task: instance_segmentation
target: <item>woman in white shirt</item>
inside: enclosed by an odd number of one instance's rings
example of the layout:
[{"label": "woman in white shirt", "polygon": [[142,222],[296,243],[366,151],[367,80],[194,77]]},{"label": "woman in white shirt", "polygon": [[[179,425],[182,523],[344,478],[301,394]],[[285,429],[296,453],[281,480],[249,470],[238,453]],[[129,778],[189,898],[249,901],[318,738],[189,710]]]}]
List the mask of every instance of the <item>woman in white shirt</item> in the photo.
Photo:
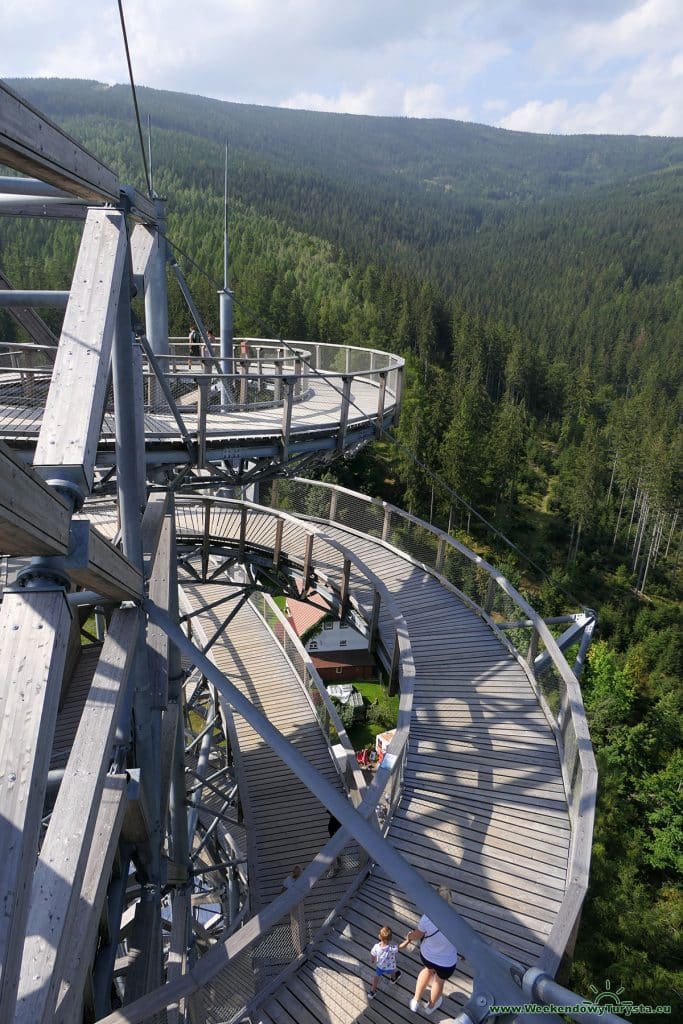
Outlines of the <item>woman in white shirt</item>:
[{"label": "woman in white shirt", "polygon": [[[410,931],[403,942],[399,945],[399,949],[405,948],[411,941],[420,940],[420,958],[423,964],[423,968],[417,977],[414,996],[409,1003],[412,1012],[417,1012],[423,992],[430,985],[430,998],[423,1011],[429,1016],[442,1005],[443,998],[442,994],[445,981],[453,974],[458,962],[458,951],[448,939],[439,930],[426,915],[422,915],[415,929]],[[450,904],[452,899],[451,890],[446,886],[440,886],[437,891],[440,897]]]}]

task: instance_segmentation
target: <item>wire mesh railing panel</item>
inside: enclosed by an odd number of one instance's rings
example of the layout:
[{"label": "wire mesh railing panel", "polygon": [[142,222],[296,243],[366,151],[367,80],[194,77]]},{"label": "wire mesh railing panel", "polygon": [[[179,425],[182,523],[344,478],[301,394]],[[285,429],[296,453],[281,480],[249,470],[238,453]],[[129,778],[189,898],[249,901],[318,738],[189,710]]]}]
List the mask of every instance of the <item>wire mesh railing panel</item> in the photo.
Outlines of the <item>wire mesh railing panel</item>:
[{"label": "wire mesh railing panel", "polygon": [[427,528],[405,518],[401,524],[394,527],[394,532],[398,533],[400,538],[399,547],[410,555],[416,560],[432,568],[436,567],[438,546],[438,537]]},{"label": "wire mesh railing panel", "polygon": [[382,506],[364,501],[353,495],[340,491],[335,494],[332,500],[333,512],[333,521],[370,536],[381,538],[384,520],[384,511]]},{"label": "wire mesh railing panel", "polygon": [[283,511],[290,512],[296,515],[311,516],[323,519],[329,519],[331,492],[323,488],[314,488],[295,480],[283,479],[275,482],[271,490],[271,499],[273,506]]},{"label": "wire mesh railing panel", "polygon": [[0,405],[33,409],[44,407],[51,382],[51,373],[46,373],[45,369],[19,369],[6,366],[0,368]]}]

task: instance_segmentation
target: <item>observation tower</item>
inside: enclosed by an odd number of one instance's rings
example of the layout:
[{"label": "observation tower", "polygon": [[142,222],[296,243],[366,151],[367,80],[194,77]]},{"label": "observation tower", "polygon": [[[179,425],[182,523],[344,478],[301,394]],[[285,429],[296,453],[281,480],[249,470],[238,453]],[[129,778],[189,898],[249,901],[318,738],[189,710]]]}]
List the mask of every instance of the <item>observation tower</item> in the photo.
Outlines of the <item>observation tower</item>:
[{"label": "observation tower", "polygon": [[[166,236],[164,202],[120,183],[112,171],[10,89],[0,84],[0,160],[17,174],[0,180],[0,215],[73,219],[82,229],[72,284],[67,292],[30,291],[0,275],[0,305],[18,320],[20,341],[0,340],[0,548],[2,559],[0,723],[0,1021],[30,1024],[92,1020],[288,1024],[408,1021],[418,961],[415,950],[401,959],[402,977],[368,1001],[368,951],[384,923],[402,938],[424,911],[465,955],[433,1020],[492,1021],[494,1005],[570,1001],[555,979],[574,942],[587,885],[596,787],[595,765],[576,677],[595,621],[586,611],[546,624],[504,577],[455,538],[378,499],[301,476],[383,434],[400,416],[403,360],[389,352],[320,343],[232,337],[231,291],[220,291],[221,335],[212,343]],[[322,594],[334,619],[353,618],[399,701],[397,729],[377,772],[364,773],[318,671],[272,595],[303,599]],[[199,351],[168,335],[167,279],[176,279],[200,338]],[[54,336],[39,314],[45,306],[65,309],[60,337]],[[450,906],[435,893],[445,883],[454,894]],[[330,813],[343,827],[329,837]],[[579,646],[575,665],[562,652]]]}]

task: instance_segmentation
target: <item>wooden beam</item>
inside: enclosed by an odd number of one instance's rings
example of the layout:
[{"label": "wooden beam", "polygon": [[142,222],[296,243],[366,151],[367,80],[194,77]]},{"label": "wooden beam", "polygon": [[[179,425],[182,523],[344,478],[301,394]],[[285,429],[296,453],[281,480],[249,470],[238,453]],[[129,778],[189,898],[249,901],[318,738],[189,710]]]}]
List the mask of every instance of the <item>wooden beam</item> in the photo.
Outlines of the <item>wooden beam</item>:
[{"label": "wooden beam", "polygon": [[0,611],[0,649],[3,653],[3,681],[0,693],[0,899],[0,1021],[13,1020],[33,872],[36,859],[47,777],[71,618],[65,593],[60,591],[6,593]]},{"label": "wooden beam", "polygon": [[169,501],[168,492],[151,494],[146,505],[142,521],[142,538],[144,570],[147,577],[151,575],[166,517],[168,513]]},{"label": "wooden beam", "polygon": [[98,929],[118,845],[126,803],[127,776],[123,775],[108,775],[105,780],[82,886],[81,895],[71,933],[71,942],[54,1018],[54,1024],[71,1024],[82,1017],[81,1007],[86,980],[90,973],[96,948]]},{"label": "wooden beam", "polygon": [[116,601],[133,600],[141,596],[143,588],[142,574],[125,556],[120,549],[116,547],[93,527],[87,519],[75,518],[71,525],[72,544],[67,569],[72,580],[80,586],[92,590]]},{"label": "wooden beam", "polygon": [[[152,539],[155,550],[149,585],[150,598],[170,614],[171,608],[171,590],[174,574],[172,570],[171,561],[174,521],[172,515],[166,515],[162,518],[160,535]],[[154,624],[150,624],[147,634],[147,660],[150,683],[150,705],[152,709],[161,710],[168,705],[169,652],[170,642],[164,631]],[[168,495],[151,495],[143,522],[143,551],[145,555],[148,550],[148,540],[145,529],[145,522],[151,522],[152,515],[159,511],[166,511],[168,503]]]},{"label": "wooden beam", "polygon": [[125,992],[124,1005],[134,1001],[161,984],[161,926],[160,897],[158,888],[147,887],[142,890],[141,898],[137,904],[131,935],[128,940],[128,946],[131,962],[125,981]]},{"label": "wooden beam", "polygon": [[[171,983],[186,973],[188,966],[187,950],[188,944],[188,928],[191,910],[191,903],[187,889],[180,889],[173,894],[172,903],[172,927],[167,965],[167,981]],[[171,1004],[167,1010],[167,1024],[180,1024],[181,1016],[184,1012],[184,999]]]},{"label": "wooden beam", "polygon": [[7,197],[3,195],[0,198],[0,216],[48,219],[75,220],[84,220],[87,214],[88,205],[79,199],[71,202],[67,200],[24,196]]},{"label": "wooden beam", "polygon": [[140,619],[137,608],[114,611],[102,650],[35,870],[15,1016],[15,1024],[42,1024],[51,1021],[72,938],[72,927],[77,911],[88,854],[91,847],[106,770],[111,758],[113,740],[130,675]]},{"label": "wooden beam", "polygon": [[66,477],[87,493],[92,487],[97,449],[106,399],[112,344],[116,323],[121,283],[126,263],[127,235],[124,214],[110,210],[90,209],[85,224],[51,381],[34,456],[34,467],[45,479]]},{"label": "wooden beam", "polygon": [[137,224],[131,235],[132,274],[137,287],[145,287],[151,255],[158,241],[158,233],[153,229],[142,224]]},{"label": "wooden beam", "polygon": [[14,453],[4,443],[0,442],[0,552],[9,555],[65,555],[69,547],[70,511],[63,499]]},{"label": "wooden beam", "polygon": [[67,556],[65,568],[75,583],[117,601],[134,599],[142,595],[142,575],[113,544],[92,527],[87,519],[75,518],[70,522],[70,512],[64,500],[12,451],[0,441],[0,552],[12,556],[32,555]]},{"label": "wooden beam", "polygon": [[[40,179],[81,198],[117,204],[121,202],[121,187],[115,173],[95,157],[70,136],[5,84],[0,81],[0,161],[15,169]],[[153,202],[133,190],[128,190],[135,213],[143,219],[153,223],[156,219]]]}]

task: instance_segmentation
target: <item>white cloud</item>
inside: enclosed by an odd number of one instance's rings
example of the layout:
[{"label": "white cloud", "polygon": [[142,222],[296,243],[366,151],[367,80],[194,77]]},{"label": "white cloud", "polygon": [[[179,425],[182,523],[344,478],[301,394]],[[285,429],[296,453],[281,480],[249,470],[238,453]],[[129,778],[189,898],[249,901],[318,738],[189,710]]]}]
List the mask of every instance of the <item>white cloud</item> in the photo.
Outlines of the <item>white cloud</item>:
[{"label": "white cloud", "polygon": [[609,21],[592,20],[578,26],[565,37],[565,45],[560,52],[561,58],[582,59],[589,68],[598,68],[616,59],[637,58],[646,53],[666,53],[683,45],[683,31],[680,0],[645,0]]},{"label": "white cloud", "polygon": [[454,106],[445,87],[433,82],[417,87],[405,89],[403,97],[403,108],[402,113],[409,117],[424,118],[451,118],[459,120],[466,120],[470,115],[469,109],[466,105]]},{"label": "white cloud", "polygon": [[[681,71],[683,64],[683,21],[680,0],[503,0],[400,0],[346,0],[342,5],[319,0],[195,0],[189,8],[176,0],[123,0],[137,83],[241,101],[356,113],[491,120],[519,130],[567,132],[571,131],[656,132],[683,134]],[[6,76],[54,75],[126,82],[127,72],[116,5],[70,0],[67,12],[52,0],[6,0],[3,10],[3,71]]]},{"label": "white cloud", "polygon": [[558,132],[564,130],[559,126],[566,123],[568,107],[566,101],[561,100],[545,103],[539,100],[530,100],[501,119],[499,123],[501,127],[517,131],[546,133],[551,132]]},{"label": "white cloud", "polygon": [[365,88],[356,92],[346,90],[335,96],[306,92],[295,93],[278,105],[290,108],[369,115],[400,116],[420,118],[450,118],[465,120],[471,115],[467,106],[452,106],[449,101],[447,91],[435,82],[416,87],[404,87],[400,82],[383,80],[371,83]]}]

